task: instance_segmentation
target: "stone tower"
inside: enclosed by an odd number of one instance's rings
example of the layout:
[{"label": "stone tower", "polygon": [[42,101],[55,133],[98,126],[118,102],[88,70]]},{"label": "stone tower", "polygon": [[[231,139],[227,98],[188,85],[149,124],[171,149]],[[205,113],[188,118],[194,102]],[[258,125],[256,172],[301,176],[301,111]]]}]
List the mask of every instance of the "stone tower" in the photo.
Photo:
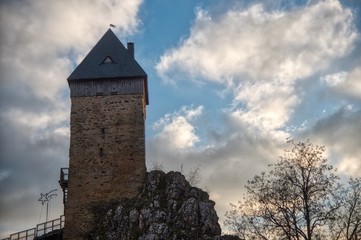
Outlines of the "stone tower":
[{"label": "stone tower", "polygon": [[69,157],[69,169],[68,192],[65,208],[65,218],[64,239],[70,240],[83,239],[88,239],[90,231],[93,227],[95,217],[102,207],[116,202],[123,198],[128,198],[136,196],[143,185],[146,170],[145,163],[145,126],[146,106],[148,102],[147,75],[134,58],[134,44],[129,42],[126,49],[113,32],[109,29],[85,58],[67,79],[70,88],[71,106],[70,126],[71,131]]}]

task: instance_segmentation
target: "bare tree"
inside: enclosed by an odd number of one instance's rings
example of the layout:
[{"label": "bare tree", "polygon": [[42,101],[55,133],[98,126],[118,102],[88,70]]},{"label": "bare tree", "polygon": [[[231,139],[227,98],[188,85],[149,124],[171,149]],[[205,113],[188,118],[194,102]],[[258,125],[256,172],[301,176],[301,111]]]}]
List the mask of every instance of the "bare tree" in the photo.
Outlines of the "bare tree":
[{"label": "bare tree", "polygon": [[191,169],[190,170],[187,175],[186,178],[188,182],[189,182],[191,186],[196,186],[201,180],[200,169],[200,165],[197,166]]},{"label": "bare tree", "polygon": [[162,163],[158,161],[152,161],[152,163],[150,169],[151,170],[159,170],[164,171],[164,168]]},{"label": "bare tree", "polygon": [[361,178],[351,178],[348,185],[343,193],[343,203],[338,215],[335,219],[331,224],[331,230],[333,239],[357,240],[361,239]]},{"label": "bare tree", "polygon": [[226,219],[225,224],[232,230],[236,232],[242,239],[298,239],[310,240],[313,239],[326,239],[329,232],[328,227],[328,223],[334,220],[337,210],[341,207],[341,202],[339,198],[338,189],[340,189],[339,180],[332,166],[326,164],[327,160],[322,157],[325,148],[320,146],[314,145],[308,141],[296,143],[292,140],[287,141],[294,147],[290,150],[285,150],[284,156],[281,157],[276,164],[270,165],[271,169],[268,173],[264,172],[246,184],[247,193],[242,201],[237,205],[233,205],[231,211],[226,212]]}]

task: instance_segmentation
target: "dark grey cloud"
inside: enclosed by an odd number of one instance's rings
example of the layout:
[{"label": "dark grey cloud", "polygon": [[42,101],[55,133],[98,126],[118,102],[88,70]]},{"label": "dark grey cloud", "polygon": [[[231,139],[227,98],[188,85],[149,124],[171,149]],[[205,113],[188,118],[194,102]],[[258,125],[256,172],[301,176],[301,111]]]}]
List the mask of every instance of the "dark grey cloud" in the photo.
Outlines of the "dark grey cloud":
[{"label": "dark grey cloud", "polygon": [[[74,1],[47,1],[15,0],[13,1],[0,1],[0,29],[1,33],[0,52],[0,190],[1,197],[0,204],[0,238],[6,237],[11,233],[33,227],[45,218],[39,219],[41,206],[38,201],[39,195],[55,188],[59,189],[58,182],[60,167],[67,167],[68,159],[70,102],[66,79],[72,69],[87,53],[108,27],[110,22],[117,25],[117,31],[125,36],[134,33],[139,23],[137,16],[138,8],[142,1],[86,1],[82,0]],[[63,210],[60,189],[57,198],[52,202],[53,218],[59,217]]]},{"label": "dark grey cloud", "polygon": [[304,138],[308,138],[326,147],[327,151],[327,156],[331,164],[335,165],[341,173],[347,176],[361,177],[361,111],[359,107],[355,108],[350,105],[340,108],[332,114],[326,117],[317,120],[313,126],[306,130],[301,132],[300,136]]},{"label": "dark grey cloud", "polygon": [[[45,193],[55,188],[59,189],[58,180],[60,167],[67,166],[68,135],[64,134],[54,135],[56,134],[42,134],[34,139],[34,130],[25,125],[19,124],[16,119],[0,117],[1,141],[0,154],[1,162],[0,175],[2,176],[0,180],[0,192],[2,197],[0,201],[1,215],[0,219],[2,223],[0,231],[3,233],[8,233],[27,228],[34,227],[34,223],[39,223],[40,212],[41,208],[40,202],[37,201],[41,193]],[[52,216],[55,217],[62,213],[61,191],[59,190],[57,198],[52,201]],[[45,220],[43,211],[41,221]]]}]

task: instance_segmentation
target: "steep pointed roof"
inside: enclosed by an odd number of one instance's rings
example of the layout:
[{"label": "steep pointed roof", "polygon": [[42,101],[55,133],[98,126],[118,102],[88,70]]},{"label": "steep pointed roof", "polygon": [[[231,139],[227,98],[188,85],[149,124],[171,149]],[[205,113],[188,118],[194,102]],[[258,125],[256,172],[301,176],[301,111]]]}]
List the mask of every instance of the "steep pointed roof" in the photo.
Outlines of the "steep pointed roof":
[{"label": "steep pointed roof", "polygon": [[80,64],[76,68],[67,79],[69,81],[76,80],[117,78],[138,77],[143,77],[147,78],[147,74],[141,67],[134,58],[134,49],[129,49],[127,50],[110,28]]}]

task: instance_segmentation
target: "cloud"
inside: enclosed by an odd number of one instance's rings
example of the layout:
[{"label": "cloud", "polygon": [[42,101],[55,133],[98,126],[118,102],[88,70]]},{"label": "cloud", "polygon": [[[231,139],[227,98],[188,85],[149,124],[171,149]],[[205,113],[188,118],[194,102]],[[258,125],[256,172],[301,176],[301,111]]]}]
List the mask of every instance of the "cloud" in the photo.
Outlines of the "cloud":
[{"label": "cloud", "polygon": [[357,66],[349,72],[344,71],[338,72],[331,74],[329,74],[321,78],[321,81],[325,83],[335,94],[343,96],[350,97],[356,99],[361,100],[361,66]]},{"label": "cloud", "polygon": [[[285,139],[279,140],[248,126],[250,125],[239,120],[239,116],[230,111],[221,111],[222,118],[214,124],[218,125],[223,127],[216,130],[212,125],[203,124],[206,120],[208,116],[207,110],[201,106],[196,107],[192,106],[184,106],[173,114],[167,114],[161,118],[154,124],[155,136],[147,139],[147,162],[148,166],[157,163],[164,167],[164,171],[181,171],[186,176],[192,168],[199,166],[200,172],[201,180],[198,186],[204,189],[209,193],[211,198],[216,202],[216,209],[220,218],[220,224],[224,219],[224,214],[229,208],[229,203],[238,201],[244,192],[243,185],[255,175],[266,169],[268,164],[274,162],[281,153],[284,146]],[[206,132],[202,136],[200,132]]]},{"label": "cloud", "polygon": [[[129,35],[135,31],[139,21],[136,16],[140,1],[128,1],[120,3],[119,1],[79,1],[66,2],[58,1],[54,2],[42,1],[13,1],[6,3],[2,3],[1,10],[2,34],[2,40],[1,51],[2,55],[1,64],[7,86],[11,84],[10,80],[25,86],[37,96],[51,98],[66,87],[66,77],[70,71],[85,55],[105,31],[110,22],[116,24],[120,33]],[[69,55],[75,58],[75,62],[70,61]]]},{"label": "cloud", "polygon": [[[2,116],[0,127],[1,129],[1,144],[0,148],[1,170],[0,190],[2,197],[0,203],[1,213],[1,223],[0,230],[2,235],[13,233],[17,230],[22,230],[33,227],[41,221],[45,221],[44,214],[40,219],[40,213],[41,207],[37,200],[41,192],[44,193],[52,189],[59,189],[58,180],[60,167],[66,166],[67,162],[67,154],[63,154],[68,151],[69,137],[66,133],[55,131],[64,123],[60,122],[49,125],[44,124],[39,130],[33,125],[31,121],[26,124],[19,123],[12,117],[21,117],[18,115]],[[58,197],[52,201],[53,208],[50,209],[51,217],[55,218],[62,214],[62,192],[58,190]],[[25,118],[31,120],[37,122],[37,118]]]},{"label": "cloud", "polygon": [[172,114],[167,114],[153,124],[153,128],[161,130],[155,137],[156,144],[160,146],[166,146],[166,148],[172,151],[182,151],[192,147],[199,141],[199,137],[195,134],[195,128],[191,124],[192,120],[193,120],[203,113],[203,106],[195,107],[197,108],[184,106],[179,111]]},{"label": "cloud", "polygon": [[[167,114],[158,120],[155,129],[158,134],[147,140],[147,163],[156,162],[161,163],[165,170],[182,171],[185,176],[195,166],[200,166],[201,181],[198,186],[207,190],[212,199],[216,201],[216,208],[221,224],[224,219],[224,213],[229,210],[229,202],[237,203],[245,192],[244,185],[256,175],[268,169],[268,164],[273,163],[282,155],[283,149],[291,147],[286,144],[286,137],[292,136],[302,141],[308,138],[315,144],[326,145],[327,149],[325,156],[329,159],[329,163],[337,167],[341,173],[350,176],[359,176],[361,169],[359,162],[361,138],[358,133],[361,132],[361,111],[348,106],[340,109],[329,116],[319,120],[305,131],[297,134],[276,130],[272,133],[250,125],[242,119],[242,115],[229,109],[221,113],[223,117],[215,123],[223,128],[216,130],[211,125],[199,124],[205,121],[207,109],[202,108],[202,114],[197,114],[196,118],[187,118],[189,112],[198,112],[199,107],[186,106],[171,114]],[[177,135],[183,133],[197,137],[197,144],[187,145],[185,149],[179,150],[174,139]],[[168,126],[172,126],[172,130],[176,129],[174,137],[163,138],[159,136],[170,136],[167,132]],[[183,123],[179,125],[179,118],[187,122],[187,127],[183,128]],[[208,132],[202,138],[198,133],[200,132]]]},{"label": "cloud", "polygon": [[320,145],[325,145],[327,149],[327,157],[329,160],[330,164],[334,164],[342,174],[349,176],[360,177],[361,169],[361,150],[359,146],[361,146],[361,110],[353,107],[351,104],[347,106],[343,106],[333,113],[315,122],[315,124],[308,129],[299,134],[304,138],[308,138]]},{"label": "cloud", "polygon": [[351,52],[358,37],[353,21],[354,17],[350,9],[342,7],[338,1],[331,0],[316,2],[303,7],[294,8],[289,11],[281,10],[267,11],[262,4],[256,4],[244,9],[231,9],[217,16],[211,16],[206,10],[198,9],[196,19],[188,38],[184,39],[177,48],[171,49],[165,52],[156,66],[157,73],[166,81],[181,81],[177,76],[185,75],[181,79],[200,79],[219,83],[232,92],[234,97],[234,113],[238,115],[240,120],[269,133],[284,136],[282,129],[292,117],[293,110],[302,100],[300,94],[294,90],[297,82],[304,80],[327,68],[334,61],[346,55]]},{"label": "cloud", "polygon": [[236,102],[240,101],[246,104],[246,108],[239,108],[235,112],[235,114],[239,115],[239,120],[249,124],[249,125],[258,127],[264,131],[272,131],[284,127],[288,121],[292,113],[292,107],[296,105],[300,100],[294,93],[294,88],[286,84],[276,85],[278,84],[267,82],[259,82],[261,83],[240,85],[239,88],[242,88],[235,97]]},{"label": "cloud", "polygon": [[[359,161],[360,131],[359,92],[360,67],[330,69],[343,62],[359,40],[359,34],[355,29],[355,14],[335,0],[311,1],[307,6],[269,10],[266,5],[258,4],[244,5],[235,2],[214,14],[200,8],[196,9],[196,18],[188,36],[181,41],[178,47],[167,50],[161,57],[155,69],[164,80],[180,84],[185,80],[218,83],[232,99],[223,109],[212,110],[209,102],[183,107],[172,113],[165,114],[151,125],[155,135],[147,136],[147,162],[157,161],[162,163],[166,170],[181,170],[185,173],[195,166],[201,166],[202,181],[199,186],[207,185],[210,194],[217,202],[218,215],[222,218],[230,203],[239,200],[244,183],[263,170],[281,154],[286,137],[295,134],[288,129],[299,109],[306,108],[313,113],[319,111],[316,101],[310,101],[304,93],[319,95],[314,83],[322,85],[323,91],[329,91],[333,101],[340,101],[335,108],[341,109],[311,123],[299,136],[319,141],[332,151],[329,155],[342,172],[357,175],[360,171]],[[66,80],[70,72],[84,57],[103,34],[110,23],[118,26],[116,33],[122,37],[136,33],[141,23],[137,15],[141,0],[123,1],[118,0],[38,1],[4,1],[0,2],[1,46],[0,69],[1,73],[0,102],[1,152],[0,182],[1,200],[1,220],[0,231],[8,233],[35,226],[41,208],[37,200],[40,193],[56,188],[59,168],[67,165],[69,110],[70,105]],[[62,206],[60,191],[57,206]],[[270,6],[275,1],[267,1]],[[348,103],[350,97],[354,105]]]},{"label": "cloud", "polygon": [[[166,83],[181,84],[185,81],[199,81],[217,83],[225,88],[222,94],[232,94],[232,101],[229,107],[220,110],[221,120],[217,119],[212,126],[199,124],[205,121],[203,114],[197,123],[193,123],[189,129],[196,129],[200,132],[206,132],[208,137],[198,138],[199,142],[196,146],[189,145],[186,152],[169,154],[167,148],[154,144],[152,138],[148,143],[148,158],[156,159],[172,169],[179,169],[179,165],[201,166],[202,176],[212,196],[217,198],[217,209],[221,220],[225,211],[229,209],[228,202],[235,202],[241,198],[243,184],[254,176],[267,168],[267,164],[274,162],[286,146],[285,141],[287,137],[309,139],[317,144],[325,145],[329,150],[326,155],[331,158],[331,164],[335,164],[343,173],[354,175],[361,171],[358,162],[360,144],[359,139],[360,126],[359,109],[359,66],[349,71],[344,69],[340,63],[352,55],[360,40],[355,24],[356,17],[351,9],[345,7],[335,0],[311,1],[306,6],[277,10],[267,10],[263,4],[254,4],[244,8],[233,7],[221,13],[212,14],[203,9],[197,9],[195,21],[188,37],[182,40],[177,47],[167,50],[160,58],[156,66],[157,73]],[[352,112],[344,108],[338,112],[334,110],[349,103],[345,96],[355,99]],[[328,108],[322,119],[318,119],[323,106],[317,103],[321,100]],[[325,86],[340,95],[337,99],[326,91]],[[296,122],[300,118],[304,118],[303,125]],[[319,85],[320,74],[325,76],[321,78],[322,86]],[[339,72],[333,72],[336,65]],[[223,126],[214,130],[213,126]],[[212,110],[206,108],[204,112]],[[163,133],[164,128],[158,131]]]},{"label": "cloud", "polygon": [[[140,23],[137,15],[141,0],[122,1],[118,0],[106,1],[108,0],[48,1],[43,0],[37,1],[24,0],[26,1],[1,1],[0,6],[1,41],[0,60],[1,81],[0,94],[1,159],[0,176],[1,204],[1,216],[0,235],[4,238],[8,234],[27,227],[34,227],[38,222],[39,215],[37,198],[40,193],[59,187],[57,182],[60,168],[67,165],[67,155],[69,143],[69,123],[70,101],[66,79],[73,69],[85,56],[104,33],[111,23],[117,26],[115,30],[118,35],[126,36],[135,33]],[[61,194],[58,190],[59,197],[54,204],[58,210],[56,215],[60,215],[62,207]]]},{"label": "cloud", "polygon": [[[192,76],[200,76],[210,81],[220,82],[226,84],[227,77],[240,77],[257,81],[271,79],[275,79],[279,81],[293,81],[300,78],[304,78],[327,66],[331,60],[344,55],[350,51],[356,36],[352,22],[353,16],[351,10],[342,7],[338,1],[321,1],[316,4],[312,4],[308,6],[290,11],[266,11],[261,4],[254,5],[244,10],[230,10],[222,15],[214,17],[209,15],[206,10],[198,9],[197,16],[189,37],[182,42],[178,48],[168,50],[161,58],[156,68],[161,77],[168,78],[173,75],[174,71],[181,71]],[[319,68],[313,68],[316,63]]]}]

